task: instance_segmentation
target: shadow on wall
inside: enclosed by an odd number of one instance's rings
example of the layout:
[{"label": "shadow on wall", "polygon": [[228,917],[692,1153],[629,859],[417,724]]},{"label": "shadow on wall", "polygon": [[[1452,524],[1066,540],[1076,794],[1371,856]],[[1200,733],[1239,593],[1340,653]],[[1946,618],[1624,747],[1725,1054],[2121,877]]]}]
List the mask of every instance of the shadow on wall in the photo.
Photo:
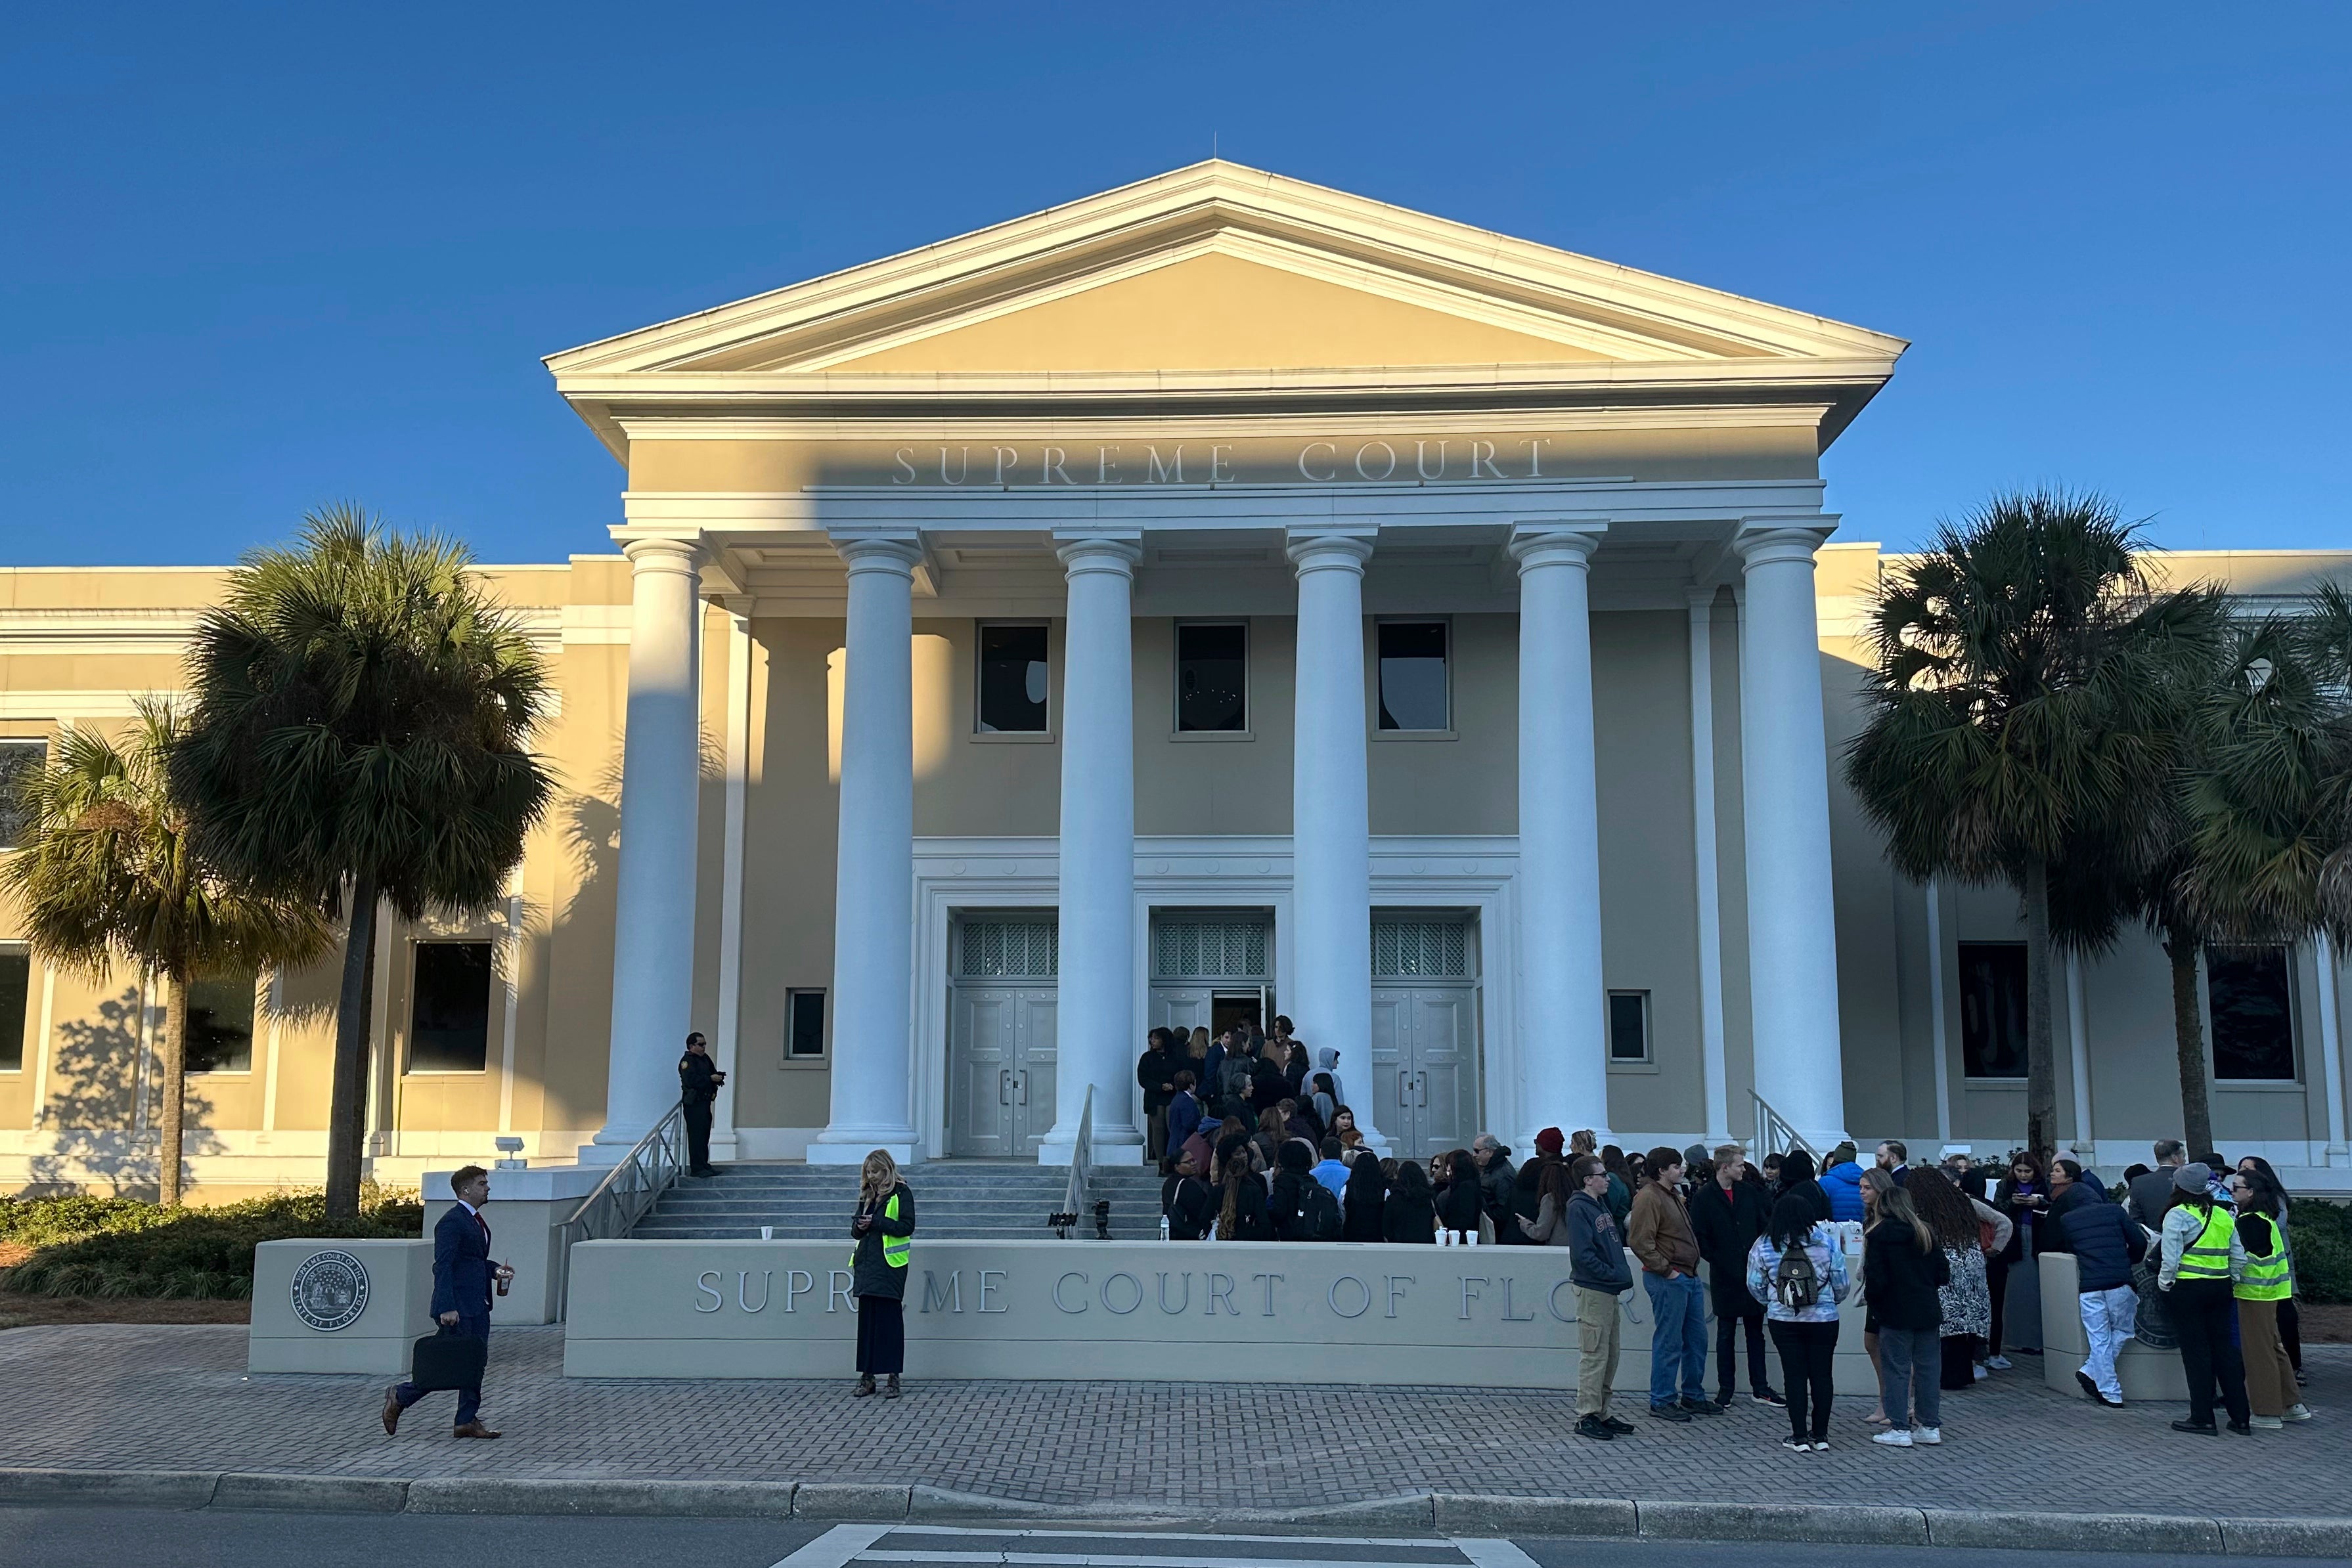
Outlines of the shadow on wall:
[{"label": "shadow on wall", "polygon": [[[108,1190],[112,1196],[152,1199],[161,1190],[155,1113],[160,1107],[154,1074],[142,1061],[140,991],[131,987],[98,1005],[96,1019],[69,1019],[58,1024],[46,1103],[38,1110],[50,1146],[28,1160],[28,1190],[36,1192]],[[223,1152],[225,1146],[206,1124],[215,1108],[191,1079],[184,1098],[184,1159]],[[148,1113],[142,1125],[139,1112],[143,1096]]]}]

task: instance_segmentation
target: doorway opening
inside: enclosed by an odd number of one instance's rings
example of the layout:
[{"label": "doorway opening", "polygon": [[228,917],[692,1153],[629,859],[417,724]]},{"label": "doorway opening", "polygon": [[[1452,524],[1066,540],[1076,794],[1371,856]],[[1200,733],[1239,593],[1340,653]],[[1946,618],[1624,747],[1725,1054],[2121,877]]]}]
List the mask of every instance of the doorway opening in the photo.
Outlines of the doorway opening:
[{"label": "doorway opening", "polygon": [[1058,974],[1058,918],[1055,910],[953,911],[950,972],[946,1154],[953,1158],[1032,1158],[1056,1119],[1056,1019]]}]

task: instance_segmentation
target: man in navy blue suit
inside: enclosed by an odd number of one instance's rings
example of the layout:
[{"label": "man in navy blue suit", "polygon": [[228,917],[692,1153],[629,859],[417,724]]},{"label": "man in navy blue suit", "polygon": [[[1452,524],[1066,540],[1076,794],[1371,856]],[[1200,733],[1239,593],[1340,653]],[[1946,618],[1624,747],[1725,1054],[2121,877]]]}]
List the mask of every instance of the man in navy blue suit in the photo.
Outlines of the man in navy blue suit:
[{"label": "man in navy blue suit", "polygon": [[[485,1342],[488,1339],[493,1291],[514,1276],[512,1269],[489,1258],[490,1230],[480,1211],[489,1194],[488,1173],[480,1166],[467,1165],[451,1175],[451,1187],[457,1201],[436,1225],[431,1310],[440,1324]],[[478,1418],[481,1393],[479,1384],[459,1390],[454,1437],[493,1440],[502,1435],[486,1427]],[[386,1433],[394,1434],[402,1412],[425,1394],[405,1380],[387,1389],[381,1416]]]}]

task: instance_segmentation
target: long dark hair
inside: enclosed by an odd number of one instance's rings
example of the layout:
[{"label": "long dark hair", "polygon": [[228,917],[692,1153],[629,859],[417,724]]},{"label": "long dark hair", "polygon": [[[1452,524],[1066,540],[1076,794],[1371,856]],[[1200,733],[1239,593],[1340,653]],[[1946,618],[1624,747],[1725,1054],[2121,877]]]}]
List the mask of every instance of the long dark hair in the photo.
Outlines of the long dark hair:
[{"label": "long dark hair", "polygon": [[1393,1182],[1391,1190],[1403,1196],[1428,1196],[1432,1186],[1428,1174],[1417,1161],[1400,1161]]},{"label": "long dark hair", "polygon": [[1769,1235],[1774,1247],[1785,1251],[1804,1244],[1810,1238],[1816,1220],[1814,1211],[1802,1197],[1790,1193],[1782,1195],[1775,1203],[1769,1216]]},{"label": "long dark hair", "polygon": [[1242,1184],[1255,1180],[1246,1152],[1237,1151],[1225,1161],[1223,1172],[1223,1196],[1218,1226],[1219,1239],[1234,1240],[1239,1217],[1239,1198]]},{"label": "long dark hair", "polygon": [[1923,1167],[1914,1168],[1899,1189],[1906,1192],[1937,1243],[1948,1249],[1965,1249],[1979,1245],[1979,1221],[1969,1201],[1957,1186],[1939,1172]]}]

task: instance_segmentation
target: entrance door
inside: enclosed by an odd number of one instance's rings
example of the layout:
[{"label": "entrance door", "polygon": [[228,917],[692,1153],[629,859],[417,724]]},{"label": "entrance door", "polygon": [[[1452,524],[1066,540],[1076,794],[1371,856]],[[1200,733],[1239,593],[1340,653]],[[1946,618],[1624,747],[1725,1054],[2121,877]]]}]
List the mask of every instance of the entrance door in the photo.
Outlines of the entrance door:
[{"label": "entrance door", "polygon": [[1033,1157],[1055,1117],[1055,990],[959,985],[950,988],[950,1020],[948,1152],[951,1157]]},{"label": "entrance door", "polygon": [[1424,1158],[1433,1154],[1468,1146],[1476,1133],[1479,1107],[1475,988],[1468,984],[1376,988],[1372,994],[1372,1075],[1374,1119],[1402,1157]]}]

